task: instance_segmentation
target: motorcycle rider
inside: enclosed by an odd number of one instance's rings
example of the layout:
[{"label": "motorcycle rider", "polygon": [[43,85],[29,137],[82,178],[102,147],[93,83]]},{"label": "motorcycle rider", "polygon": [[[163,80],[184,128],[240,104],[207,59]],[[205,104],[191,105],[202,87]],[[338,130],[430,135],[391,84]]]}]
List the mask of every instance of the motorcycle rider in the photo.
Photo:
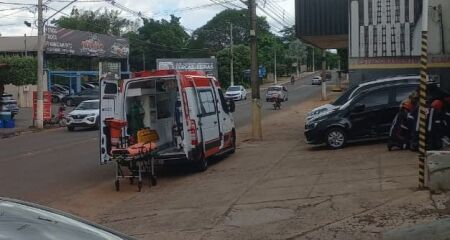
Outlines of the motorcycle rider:
[{"label": "motorcycle rider", "polygon": [[294,84],[295,83],[295,79],[294,75],[291,75],[291,79],[290,80],[291,84]]}]

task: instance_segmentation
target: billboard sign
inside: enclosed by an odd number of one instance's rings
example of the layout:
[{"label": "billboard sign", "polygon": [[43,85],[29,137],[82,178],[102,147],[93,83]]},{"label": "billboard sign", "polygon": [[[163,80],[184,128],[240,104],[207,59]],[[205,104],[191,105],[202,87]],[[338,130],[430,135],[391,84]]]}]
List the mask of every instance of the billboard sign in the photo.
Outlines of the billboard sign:
[{"label": "billboard sign", "polygon": [[121,78],[121,63],[119,62],[100,62],[99,65],[99,76],[100,80],[120,80]]},{"label": "billboard sign", "polygon": [[45,52],[51,54],[62,54],[83,56],[107,58],[127,58],[129,54],[129,43],[127,39],[119,37],[83,31],[74,30],[49,26],[46,26],[45,33],[46,35]]},{"label": "billboard sign", "polygon": [[218,78],[217,60],[214,58],[175,58],[171,59],[157,59],[157,70],[168,70],[172,69],[182,71],[194,71],[198,70],[206,72],[206,74]]}]

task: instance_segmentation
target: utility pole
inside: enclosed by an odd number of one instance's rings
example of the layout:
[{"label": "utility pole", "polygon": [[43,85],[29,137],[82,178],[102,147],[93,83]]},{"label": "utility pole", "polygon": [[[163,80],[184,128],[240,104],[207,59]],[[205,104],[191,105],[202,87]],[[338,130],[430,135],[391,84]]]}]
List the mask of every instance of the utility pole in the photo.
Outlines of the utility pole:
[{"label": "utility pole", "polygon": [[256,36],[256,4],[255,0],[249,0],[248,4],[250,19],[250,23],[251,27],[250,32],[251,71],[252,95],[252,138],[258,141],[262,140],[261,112],[260,89],[260,85],[258,77],[257,49],[256,40],[257,40]]},{"label": "utility pole", "polygon": [[312,71],[315,72],[315,51],[313,46],[312,49]]},{"label": "utility pole", "polygon": [[277,80],[277,57],[276,48],[274,51],[274,82],[276,85],[278,81]]},{"label": "utility pole", "polygon": [[230,21],[230,56],[231,54],[230,63],[230,76],[231,86],[234,86],[234,64],[233,47],[233,25]]},{"label": "utility pole", "polygon": [[25,33],[24,35],[24,52],[26,58],[27,56],[27,37]]},{"label": "utility pole", "polygon": [[426,147],[427,116],[427,89],[428,55],[428,0],[423,0],[422,10],[422,28],[421,67],[420,73],[419,96],[419,149],[419,172],[419,185],[418,183],[419,188],[425,188],[425,169]]},{"label": "utility pole", "polygon": [[38,63],[37,70],[37,94],[36,115],[35,124],[38,129],[43,129],[43,54],[44,38],[43,40],[44,34],[43,5],[43,0],[38,0],[37,11],[38,9],[38,33],[37,65]]}]

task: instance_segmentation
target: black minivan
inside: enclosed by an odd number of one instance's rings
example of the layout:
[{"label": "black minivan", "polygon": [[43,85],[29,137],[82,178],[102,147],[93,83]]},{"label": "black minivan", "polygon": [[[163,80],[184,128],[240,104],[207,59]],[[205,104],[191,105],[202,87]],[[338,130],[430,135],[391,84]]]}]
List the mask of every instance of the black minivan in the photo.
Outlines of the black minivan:
[{"label": "black minivan", "polygon": [[362,92],[338,108],[315,117],[308,120],[305,125],[305,134],[307,143],[312,144],[321,144],[326,143],[331,149],[338,149],[344,147],[348,141],[357,140],[379,138],[388,136],[391,124],[399,110],[399,106],[403,100],[407,99],[410,94],[418,88],[419,83],[403,83],[374,87]]}]

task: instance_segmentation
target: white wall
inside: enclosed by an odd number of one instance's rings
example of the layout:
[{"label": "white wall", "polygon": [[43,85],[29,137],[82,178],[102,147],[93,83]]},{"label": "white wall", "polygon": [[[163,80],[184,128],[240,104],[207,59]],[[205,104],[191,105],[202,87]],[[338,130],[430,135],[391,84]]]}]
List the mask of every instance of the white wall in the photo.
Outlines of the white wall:
[{"label": "white wall", "polygon": [[12,94],[15,99],[17,100],[19,107],[32,107],[33,102],[32,101],[32,92],[37,90],[37,86],[35,85],[31,85],[17,86],[10,84],[9,85],[5,85],[5,92],[9,94]]}]

